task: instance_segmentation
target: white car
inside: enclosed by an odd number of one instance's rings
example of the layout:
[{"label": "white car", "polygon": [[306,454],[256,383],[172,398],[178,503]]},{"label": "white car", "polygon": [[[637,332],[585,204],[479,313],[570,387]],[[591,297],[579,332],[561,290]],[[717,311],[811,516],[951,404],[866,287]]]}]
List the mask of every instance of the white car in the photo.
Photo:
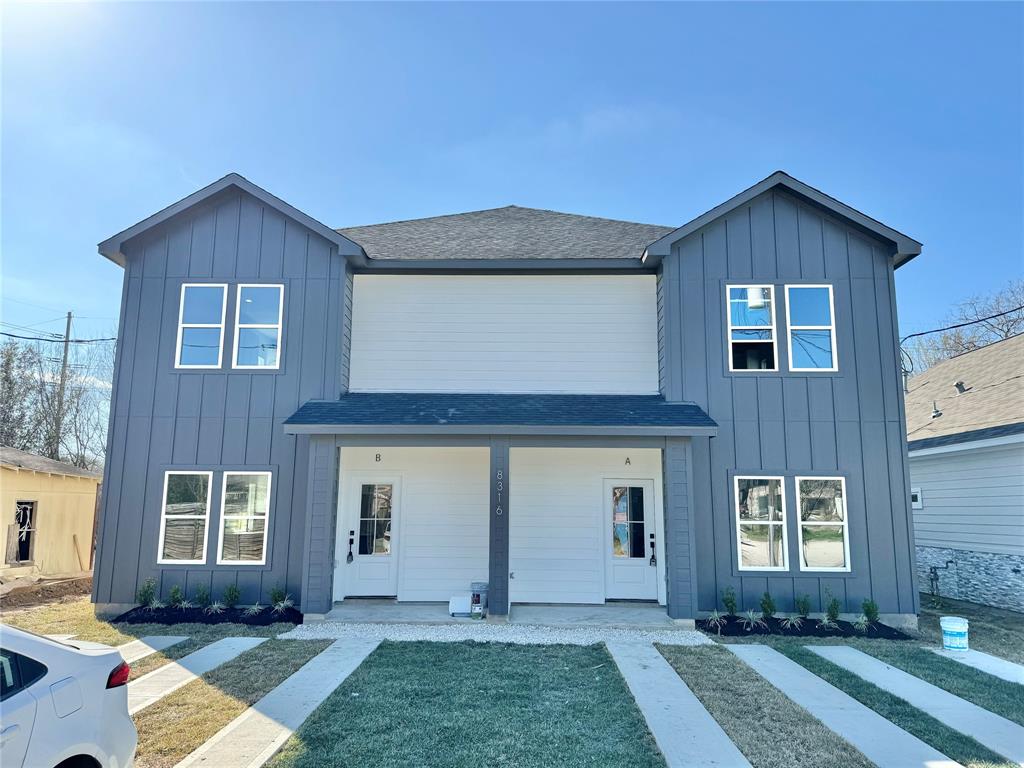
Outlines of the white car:
[{"label": "white car", "polygon": [[0,765],[7,768],[131,768],[137,743],[136,727],[128,713],[126,684],[131,670],[116,649],[99,644],[75,641],[59,642],[2,624],[0,628]]}]

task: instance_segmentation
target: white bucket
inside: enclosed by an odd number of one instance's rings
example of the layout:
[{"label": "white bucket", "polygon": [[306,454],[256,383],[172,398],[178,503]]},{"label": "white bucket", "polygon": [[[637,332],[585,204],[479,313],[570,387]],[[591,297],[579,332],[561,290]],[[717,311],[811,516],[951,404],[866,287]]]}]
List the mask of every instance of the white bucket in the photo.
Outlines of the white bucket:
[{"label": "white bucket", "polygon": [[941,617],[940,621],[943,643],[943,649],[949,651],[964,651],[968,650],[968,620],[958,617]]}]

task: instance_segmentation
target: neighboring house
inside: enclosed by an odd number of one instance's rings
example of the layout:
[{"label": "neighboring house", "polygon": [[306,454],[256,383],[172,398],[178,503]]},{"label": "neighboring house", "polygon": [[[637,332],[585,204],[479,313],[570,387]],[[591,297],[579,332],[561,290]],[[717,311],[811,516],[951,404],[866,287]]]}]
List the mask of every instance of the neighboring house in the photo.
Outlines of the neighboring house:
[{"label": "neighboring house", "polygon": [[277,584],[291,592],[307,615],[325,614],[336,601],[360,595],[444,602],[477,580],[488,581],[491,615],[505,615],[513,603],[602,603],[609,600],[657,600],[673,618],[688,620],[715,607],[729,585],[750,608],[769,590],[782,612],[807,593],[817,610],[833,594],[850,613],[872,596],[885,614],[912,621],[917,609],[893,270],[919,253],[921,244],[779,171],[679,229],[515,207],[333,231],[234,173],[100,244],[100,253],[125,268],[102,522],[93,598],[104,612],[129,606],[141,581],[153,576],[161,589],[239,586],[245,602],[263,601]]},{"label": "neighboring house", "polygon": [[1024,611],[1024,335],[1019,335],[939,363],[909,380],[906,404],[914,524],[920,585],[945,596]]},{"label": "neighboring house", "polygon": [[2,513],[2,532],[5,544],[4,560],[0,567],[0,579],[29,575],[53,575],[78,573],[90,570],[97,497],[101,476],[95,472],[12,448],[0,446],[0,509]]}]

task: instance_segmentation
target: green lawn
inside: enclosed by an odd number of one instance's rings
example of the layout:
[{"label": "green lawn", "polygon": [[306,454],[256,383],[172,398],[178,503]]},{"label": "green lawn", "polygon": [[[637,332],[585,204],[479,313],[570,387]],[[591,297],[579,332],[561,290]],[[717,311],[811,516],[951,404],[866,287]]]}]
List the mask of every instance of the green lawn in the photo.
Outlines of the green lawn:
[{"label": "green lawn", "polygon": [[269,765],[273,768],[325,768],[344,765],[403,766],[664,766],[663,759],[613,660],[602,646],[528,646],[470,643],[385,642],[315,711]]},{"label": "green lawn", "polygon": [[817,768],[841,765],[845,768],[870,768],[874,765],[863,755],[782,693],[738,658],[720,646],[685,647],[658,645],[659,649],[684,681],[749,761],[754,768]]},{"label": "green lawn", "polygon": [[919,630],[922,637],[941,646],[941,633],[938,620],[942,616],[959,616],[969,620],[969,643],[973,649],[992,654],[1020,664],[1024,664],[1024,614],[946,598],[933,599],[930,595],[922,594],[919,618]]}]

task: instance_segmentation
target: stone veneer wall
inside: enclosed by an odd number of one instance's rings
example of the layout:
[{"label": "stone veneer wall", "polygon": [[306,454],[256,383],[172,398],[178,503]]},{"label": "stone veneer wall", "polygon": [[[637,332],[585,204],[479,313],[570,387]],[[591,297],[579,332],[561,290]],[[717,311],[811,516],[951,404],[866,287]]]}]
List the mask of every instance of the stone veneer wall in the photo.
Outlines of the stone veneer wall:
[{"label": "stone veneer wall", "polygon": [[917,566],[920,589],[926,593],[931,590],[930,567],[936,567],[939,576],[938,591],[941,596],[1024,612],[1024,556],[1019,555],[999,554],[926,546],[916,546]]}]

